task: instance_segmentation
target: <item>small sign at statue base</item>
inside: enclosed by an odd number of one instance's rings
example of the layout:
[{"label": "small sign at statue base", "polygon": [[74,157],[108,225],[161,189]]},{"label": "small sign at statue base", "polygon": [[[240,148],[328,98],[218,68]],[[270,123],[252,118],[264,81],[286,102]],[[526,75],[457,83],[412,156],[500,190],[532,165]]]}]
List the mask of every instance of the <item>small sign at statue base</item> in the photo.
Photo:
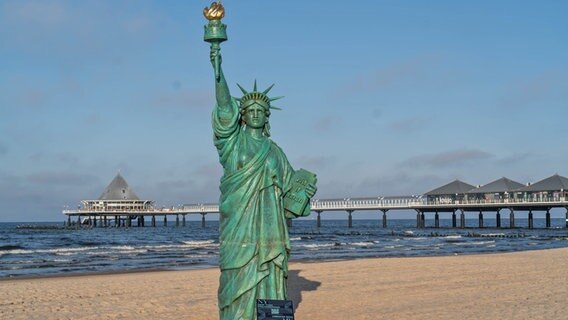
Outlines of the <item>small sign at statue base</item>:
[{"label": "small sign at statue base", "polygon": [[293,302],[290,300],[271,300],[257,299],[257,320],[294,320],[294,315]]}]

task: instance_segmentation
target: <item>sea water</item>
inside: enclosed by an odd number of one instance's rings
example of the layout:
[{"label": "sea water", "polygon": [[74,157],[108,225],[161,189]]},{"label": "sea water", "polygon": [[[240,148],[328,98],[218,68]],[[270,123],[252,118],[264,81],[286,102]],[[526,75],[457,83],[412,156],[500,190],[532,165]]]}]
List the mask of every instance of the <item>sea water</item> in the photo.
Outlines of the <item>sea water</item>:
[{"label": "sea water", "polygon": [[[77,274],[145,270],[172,270],[216,267],[218,263],[218,221],[207,221],[203,228],[200,221],[188,221],[185,227],[165,226],[151,227],[65,229],[54,223],[34,223],[32,227],[23,227],[16,223],[0,223],[0,278]],[[535,229],[516,228],[512,229],[474,228],[478,220],[468,219],[465,229],[449,228],[451,220],[441,219],[441,228],[414,228],[415,220],[389,220],[388,228],[383,228],[380,220],[353,220],[353,228],[348,228],[346,220],[323,220],[321,227],[317,228],[314,220],[295,220],[289,231],[292,248],[291,261],[312,261],[365,258],[370,257],[393,257],[455,255],[502,252],[568,247],[568,229],[560,227],[564,224],[564,219],[552,219],[554,228],[544,229],[544,219],[534,219]],[[527,219],[516,219],[517,226],[527,226]],[[485,218],[485,225],[495,225],[495,221]],[[508,221],[503,220],[503,226],[508,225]]]}]

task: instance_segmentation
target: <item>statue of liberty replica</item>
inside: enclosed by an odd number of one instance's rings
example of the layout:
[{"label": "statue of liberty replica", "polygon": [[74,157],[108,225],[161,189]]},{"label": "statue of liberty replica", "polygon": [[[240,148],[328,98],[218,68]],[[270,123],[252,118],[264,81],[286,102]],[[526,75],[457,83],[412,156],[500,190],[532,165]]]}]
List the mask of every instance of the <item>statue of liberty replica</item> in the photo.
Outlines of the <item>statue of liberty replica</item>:
[{"label": "statue of liberty replica", "polygon": [[214,143],[224,172],[220,182],[221,193],[219,202],[220,220],[220,283],[218,293],[218,305],[221,320],[256,319],[256,299],[287,300],[287,288],[288,260],[291,248],[288,232],[287,219],[310,215],[310,200],[316,192],[316,175],[303,169],[294,171],[281,148],[270,139],[269,118],[274,107],[271,102],[277,99],[267,96],[272,86],[260,92],[255,82],[251,92],[238,85],[243,95],[239,98],[232,97],[221,67],[220,42],[227,40],[226,26],[220,22],[224,15],[224,8],[220,2],[213,2],[210,7],[204,9],[204,15],[209,21],[205,28],[204,40],[211,44],[210,57],[215,75],[216,104],[212,113],[212,123],[214,134]]}]

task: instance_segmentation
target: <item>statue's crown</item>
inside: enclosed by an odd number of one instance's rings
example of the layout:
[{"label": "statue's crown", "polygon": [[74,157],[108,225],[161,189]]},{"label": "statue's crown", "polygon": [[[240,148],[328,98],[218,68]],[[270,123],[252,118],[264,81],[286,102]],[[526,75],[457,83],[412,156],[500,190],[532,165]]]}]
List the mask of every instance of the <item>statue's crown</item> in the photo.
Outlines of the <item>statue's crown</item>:
[{"label": "statue's crown", "polygon": [[246,91],[239,83],[237,85],[244,95],[240,98],[234,98],[240,102],[240,108],[242,108],[246,105],[248,101],[252,101],[252,100],[256,101],[261,102],[260,104],[267,109],[271,109],[282,110],[279,108],[271,105],[271,102],[279,99],[284,98],[282,96],[271,98],[267,95],[274,85],[274,83],[262,92],[257,91],[257,85],[255,80],[253,88],[251,92]]}]

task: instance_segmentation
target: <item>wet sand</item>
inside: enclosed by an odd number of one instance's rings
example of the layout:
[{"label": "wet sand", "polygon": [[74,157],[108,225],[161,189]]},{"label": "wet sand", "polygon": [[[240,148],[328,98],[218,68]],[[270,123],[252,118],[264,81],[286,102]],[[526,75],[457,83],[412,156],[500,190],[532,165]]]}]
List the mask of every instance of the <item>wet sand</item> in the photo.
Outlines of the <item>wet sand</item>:
[{"label": "wet sand", "polygon": [[[568,248],[525,252],[458,256],[366,259],[327,262],[290,263],[289,295],[295,304],[295,317],[299,320],[342,319],[568,319]],[[0,319],[217,319],[216,293],[219,273],[217,269],[166,271],[5,280],[0,281]]]}]

